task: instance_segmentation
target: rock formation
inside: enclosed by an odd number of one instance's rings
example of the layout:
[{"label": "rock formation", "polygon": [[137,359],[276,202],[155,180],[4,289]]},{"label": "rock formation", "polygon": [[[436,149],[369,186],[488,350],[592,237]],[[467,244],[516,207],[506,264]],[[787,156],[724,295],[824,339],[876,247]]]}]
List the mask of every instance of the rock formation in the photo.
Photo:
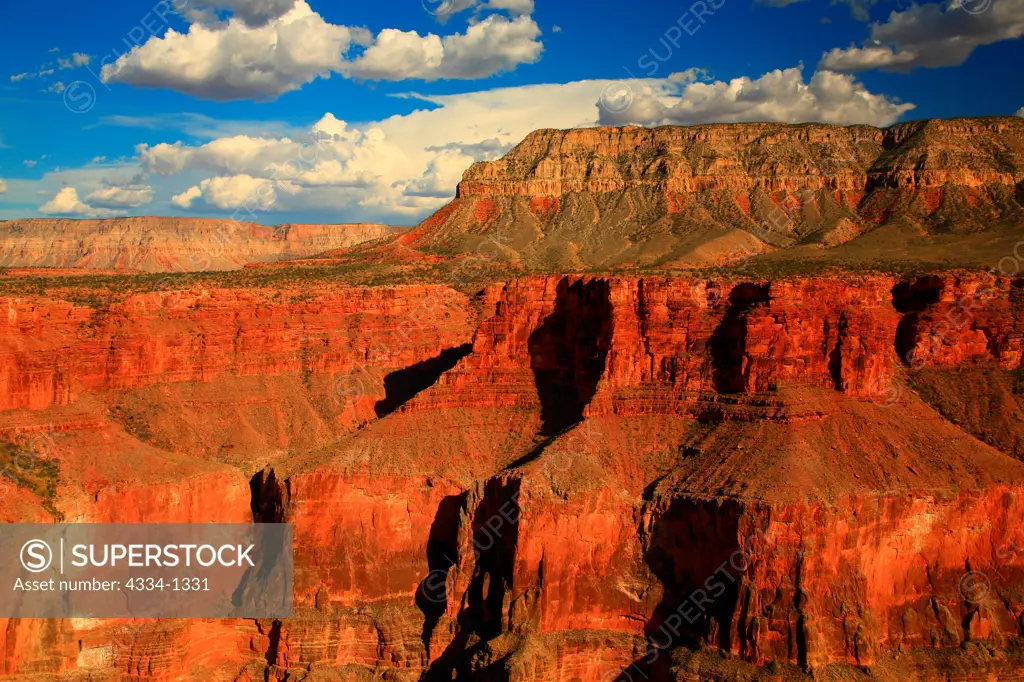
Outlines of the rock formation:
[{"label": "rock formation", "polygon": [[860,126],[754,123],[646,129],[634,127],[536,131],[501,159],[475,164],[465,173],[455,200],[401,241],[430,253],[483,253],[541,270],[638,265],[701,265],[801,246],[813,253],[857,241],[840,251],[845,255],[859,254],[860,236],[875,232],[902,236],[883,253],[873,241],[865,249],[874,258],[895,256],[913,236],[918,251],[901,255],[921,261],[921,244],[936,245],[939,256],[962,257],[963,240],[947,243],[944,234],[1017,232],[1024,219],[1024,119],[1010,118],[931,120],[897,124],[885,129]]},{"label": "rock formation", "polygon": [[103,269],[130,269],[148,272],[166,272],[230,270],[249,264],[313,256],[323,252],[346,247],[398,233],[406,229],[372,224],[336,225],[282,225],[274,227],[228,220],[141,217],[97,220],[38,219],[0,221],[0,267],[41,267]]},{"label": "rock formation", "polygon": [[[5,481],[5,520],[154,521],[285,521],[295,524],[297,615],[292,621],[8,622],[1,629],[4,673],[179,678],[278,680],[317,675],[520,680],[715,679],[854,674],[859,669],[941,680],[977,670],[1001,680],[1016,667],[1024,607],[1024,567],[1014,552],[1024,520],[1024,463],[943,416],[952,397],[916,388],[968,384],[973,373],[987,372],[1021,410],[1024,400],[1013,388],[1024,338],[1024,282],[983,273],[960,272],[905,278],[863,274],[767,281],[565,276],[533,277],[490,286],[471,299],[444,287],[329,288],[311,297],[256,290],[134,294],[101,310],[46,298],[7,299],[3,431],[9,453],[25,447],[57,463],[55,487]],[[965,309],[971,316],[950,324],[949,311]]]}]

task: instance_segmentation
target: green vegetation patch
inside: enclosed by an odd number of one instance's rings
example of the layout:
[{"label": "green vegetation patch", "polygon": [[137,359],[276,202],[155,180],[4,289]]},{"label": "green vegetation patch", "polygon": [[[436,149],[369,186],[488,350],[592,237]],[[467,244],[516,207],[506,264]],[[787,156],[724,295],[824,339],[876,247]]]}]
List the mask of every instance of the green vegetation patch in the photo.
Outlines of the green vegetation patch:
[{"label": "green vegetation patch", "polygon": [[17,486],[32,493],[42,500],[42,507],[55,518],[62,516],[55,505],[59,480],[59,466],[57,462],[39,454],[27,446],[10,442],[0,442],[0,475]]}]

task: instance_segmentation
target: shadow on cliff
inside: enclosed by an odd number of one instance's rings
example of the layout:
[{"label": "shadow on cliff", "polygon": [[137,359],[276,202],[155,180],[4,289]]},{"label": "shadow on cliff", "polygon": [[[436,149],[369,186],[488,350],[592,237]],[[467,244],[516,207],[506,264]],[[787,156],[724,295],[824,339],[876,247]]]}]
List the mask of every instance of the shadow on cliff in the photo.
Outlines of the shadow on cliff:
[{"label": "shadow on cliff", "polygon": [[273,468],[268,467],[254,474],[249,483],[250,493],[250,508],[254,523],[285,523],[285,508],[287,504],[287,482],[278,479],[277,474]]},{"label": "shadow on cliff", "polygon": [[[486,680],[504,679],[501,661],[493,661],[485,668],[471,671],[470,664],[474,653],[486,651],[489,642],[509,629],[507,609],[510,601],[518,536],[520,480],[495,478],[485,483],[470,522],[472,559],[459,555],[459,528],[462,522],[462,512],[474,504],[468,493],[446,498],[439,509],[431,530],[431,540],[428,546],[428,560],[435,578],[424,580],[417,594],[417,602],[425,614],[424,639],[429,657],[438,625],[448,608],[458,603],[459,609],[453,624],[453,637],[421,679],[426,680],[451,680],[456,672],[457,679]],[[463,595],[447,594],[451,571],[461,569],[471,571],[457,582],[467,586]]]},{"label": "shadow on cliff", "polygon": [[472,351],[472,344],[464,344],[460,346],[444,350],[438,355],[387,375],[384,380],[385,398],[375,404],[375,411],[379,419],[396,411],[419,393],[436,383],[443,373],[453,368]]},{"label": "shadow on cliff", "polygon": [[925,276],[913,281],[901,281],[892,288],[892,306],[903,315],[897,326],[894,344],[896,352],[901,362],[908,366],[912,363],[912,354],[917,344],[921,314],[940,300],[945,285],[939,276]]},{"label": "shadow on cliff", "polygon": [[[837,319],[835,334],[836,341],[828,357],[828,369],[832,382],[833,388],[838,391],[844,391],[846,384],[843,374],[843,349],[848,333],[848,321],[845,314],[841,313]],[[828,317],[825,321],[825,336],[827,340],[831,335]]]},{"label": "shadow on cliff", "polygon": [[663,597],[644,628],[649,648],[614,680],[619,681],[640,680],[663,681],[674,680],[671,671],[671,651],[678,647],[697,649],[707,645],[729,650],[737,643],[741,649],[747,643],[743,632],[732,633],[733,617],[739,607],[743,573],[746,567],[736,556],[740,549],[740,507],[735,503],[675,498],[653,525],[646,541],[645,563],[663,585]]},{"label": "shadow on cliff", "polygon": [[[255,565],[246,569],[232,595],[231,603],[238,614],[274,606],[284,609],[288,608],[293,590],[293,575],[284,567],[291,565],[290,555],[294,544],[291,534],[283,531],[284,526],[277,526],[260,539],[262,549]],[[274,469],[267,467],[254,475],[250,480],[250,506],[254,524],[283,524],[288,500],[287,483],[279,479]],[[270,635],[270,647],[267,656],[268,663],[273,664],[276,659],[276,640],[280,635],[280,620],[275,620]],[[269,601],[274,594],[282,600],[276,604]]]},{"label": "shadow on cliff", "polygon": [[768,303],[770,299],[769,285],[742,283],[733,288],[729,295],[728,307],[721,321],[710,337],[707,345],[711,358],[713,388],[717,393],[730,394],[745,392],[744,360],[746,353],[746,314],[759,305]]},{"label": "shadow on cliff", "polygon": [[428,569],[428,575],[419,585],[416,595],[416,606],[423,612],[425,619],[422,635],[425,648],[429,657],[432,634],[445,612],[448,598],[447,591],[447,581],[451,570],[456,564],[459,551],[459,531],[462,515],[466,507],[468,492],[445,497],[439,505],[430,529],[426,550]]},{"label": "shadow on cliff", "polygon": [[554,439],[583,420],[584,412],[596,393],[598,384],[605,371],[612,335],[612,308],[609,283],[603,280],[588,281],[581,279],[571,284],[569,278],[563,278],[557,285],[554,310],[528,338],[530,364],[541,409],[541,429],[538,435],[540,441],[531,451],[511,464],[508,468],[522,466],[537,458]]}]

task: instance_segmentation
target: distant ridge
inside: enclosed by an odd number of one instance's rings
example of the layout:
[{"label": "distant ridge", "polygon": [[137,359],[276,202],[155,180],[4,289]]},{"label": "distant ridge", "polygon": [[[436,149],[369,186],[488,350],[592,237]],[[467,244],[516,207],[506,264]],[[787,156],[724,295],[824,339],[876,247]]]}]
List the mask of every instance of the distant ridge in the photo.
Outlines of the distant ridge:
[{"label": "distant ridge", "polygon": [[100,220],[34,219],[0,221],[0,266],[136,270],[151,272],[234,270],[251,263],[261,263],[313,256],[328,250],[343,248],[402,232],[409,228],[370,224],[285,224],[273,227],[227,220],[191,218],[132,217]]}]

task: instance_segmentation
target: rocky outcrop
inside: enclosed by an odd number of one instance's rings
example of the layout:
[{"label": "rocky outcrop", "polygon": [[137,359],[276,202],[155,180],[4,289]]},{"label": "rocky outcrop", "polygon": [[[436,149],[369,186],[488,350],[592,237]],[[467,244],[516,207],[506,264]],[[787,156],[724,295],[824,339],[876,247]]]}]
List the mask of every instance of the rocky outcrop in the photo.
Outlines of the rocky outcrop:
[{"label": "rocky outcrop", "polygon": [[[3,624],[3,674],[75,675],[264,680],[354,678],[555,681],[742,679],[966,679],[980,670],[993,679],[1011,679],[1018,666],[1024,615],[1024,565],[1018,557],[1024,516],[1024,464],[995,439],[985,442],[945,416],[952,394],[919,395],[919,378],[983,372],[1006,379],[1020,370],[1024,297],[1018,281],[971,271],[901,277],[874,273],[779,279],[537,276],[490,286],[471,300],[447,288],[325,289],[312,298],[226,291],[138,294],[106,307],[100,343],[74,346],[83,364],[62,365],[57,353],[96,312],[88,305],[45,299],[8,302],[8,387],[32,385],[26,377],[77,375],[68,391],[14,389],[0,420],[15,445],[49,422],[93,424],[52,438],[61,481],[48,505],[69,518],[84,520],[243,520],[293,523],[296,537],[296,616],[291,620],[144,623],[15,621]],[[282,454],[265,445],[259,458],[232,457],[248,432],[226,429],[213,450],[195,444],[207,435],[168,422],[162,411],[216,413],[216,392],[264,392],[275,402]],[[373,376],[353,401],[361,406],[353,424],[301,441],[285,423],[309,400],[327,420],[345,420],[314,400],[322,376],[361,377]],[[57,394],[69,399],[16,402]]]},{"label": "rocky outcrop", "polygon": [[[633,265],[703,265],[801,245],[827,250],[879,229],[904,225],[929,235],[999,231],[1024,221],[1021,188],[1024,178],[1024,122],[1016,117],[979,119],[932,120],[897,124],[885,129],[809,124],[742,123],[647,129],[634,127],[535,131],[501,159],[475,164],[464,175],[455,200],[408,235],[404,241],[431,253],[480,253],[538,269]],[[948,247],[950,257],[964,257]]]},{"label": "rocky outcrop", "polygon": [[283,225],[272,227],[231,220],[139,217],[98,220],[36,219],[0,221],[0,266],[99,269],[124,269],[148,272],[178,272],[232,270],[253,263],[271,262],[311,256],[402,232],[405,228],[371,224],[329,225]]}]

